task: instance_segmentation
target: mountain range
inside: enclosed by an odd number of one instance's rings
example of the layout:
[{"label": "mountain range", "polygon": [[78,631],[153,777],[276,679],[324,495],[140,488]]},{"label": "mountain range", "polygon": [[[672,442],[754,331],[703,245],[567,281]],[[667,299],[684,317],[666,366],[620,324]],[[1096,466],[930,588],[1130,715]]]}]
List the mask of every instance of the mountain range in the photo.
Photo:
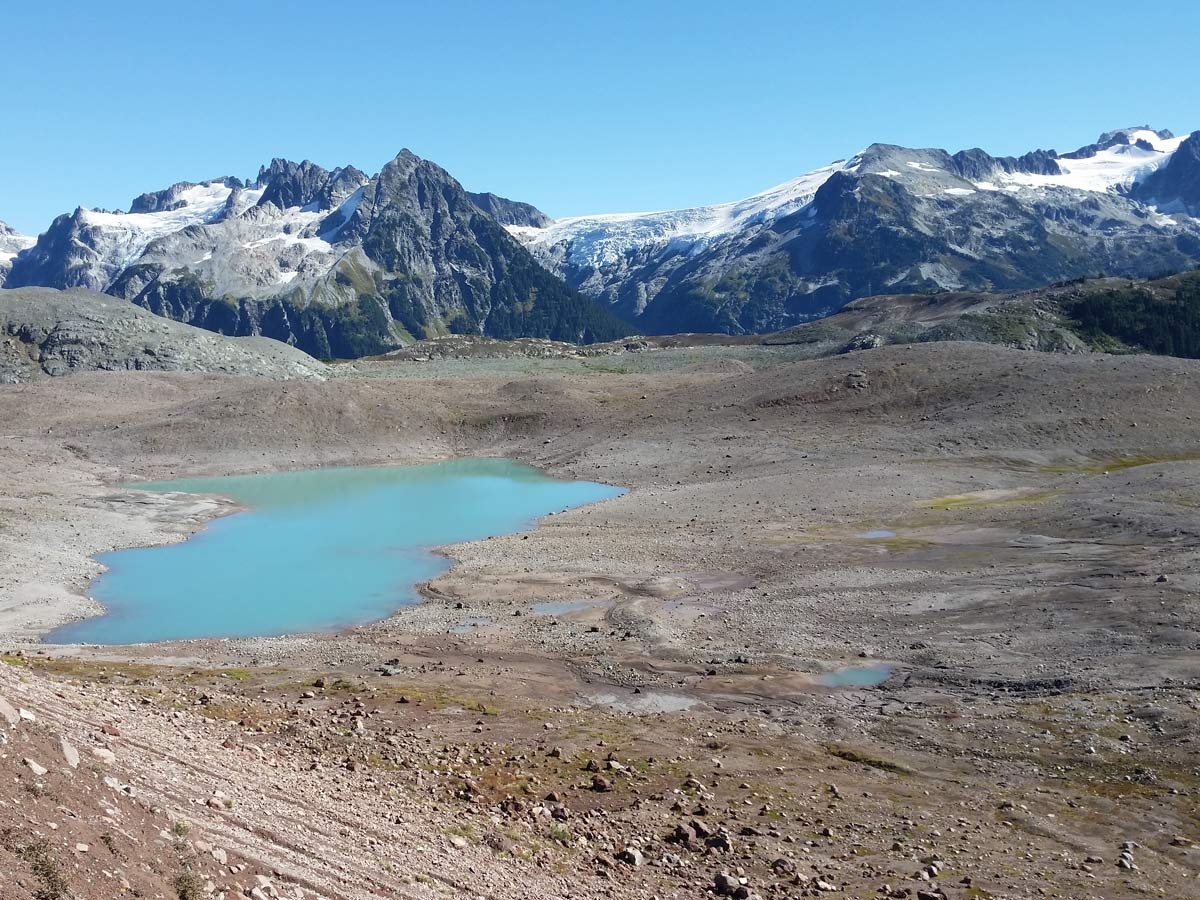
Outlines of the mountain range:
[{"label": "mountain range", "polygon": [[412,341],[449,333],[541,337],[578,342],[609,340],[628,333],[719,332],[735,334],[773,331],[833,313],[856,298],[879,294],[1023,289],[1096,274],[1149,276],[1200,264],[1200,131],[1184,138],[1142,126],[1105,132],[1096,142],[1068,153],[1040,149],[1018,157],[995,157],[978,148],[954,153],[881,144],[741,201],[680,210],[551,219],[530,204],[466,190],[442,168],[405,150],[373,177],[351,166],[336,169],[275,159],[252,179],[225,178],[179,184],[134,198],[127,213],[81,209],[58,217],[35,242],[0,224],[0,276],[4,287],[87,288],[119,297],[167,317],[231,335],[261,334],[287,341],[321,358],[375,354]]},{"label": "mountain range", "polygon": [[577,342],[609,339],[629,332],[629,326],[542,267],[505,229],[503,223],[534,224],[549,221],[534,208],[489,194],[471,194],[437,165],[404,150],[372,178],[352,166],[329,171],[310,162],[273,161],[248,182],[230,176],[198,183],[185,182],[134,198],[127,213],[82,209],[58,217],[33,245],[13,256],[4,287],[85,288],[123,298],[163,316],[230,335],[264,335],[291,343],[317,357],[355,357],[382,352],[421,337],[457,332],[503,337],[530,334]]},{"label": "mountain range", "polygon": [[544,264],[585,293],[605,302],[648,334],[674,331],[765,332],[826,315],[856,298],[878,294],[956,290],[1013,290],[1100,273],[1147,276],[1196,266],[1200,254],[1200,132],[1183,139],[1144,127],[1105,132],[1095,143],[1070,153],[1035,151],[1019,157],[994,157],[979,149],[956,152],[876,144],[851,157],[742,201],[686,210],[567,218],[542,227],[511,227]]}]

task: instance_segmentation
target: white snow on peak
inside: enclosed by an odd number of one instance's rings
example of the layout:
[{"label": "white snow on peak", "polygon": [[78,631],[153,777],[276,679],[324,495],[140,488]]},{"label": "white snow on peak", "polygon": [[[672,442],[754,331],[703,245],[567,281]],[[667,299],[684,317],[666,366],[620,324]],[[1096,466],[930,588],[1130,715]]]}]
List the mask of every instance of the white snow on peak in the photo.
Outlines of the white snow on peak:
[{"label": "white snow on peak", "polygon": [[113,275],[137,260],[154,240],[179,231],[189,226],[211,222],[219,216],[233,190],[218,181],[185,189],[178,197],[183,205],[173,210],[143,213],[114,213],[80,209],[81,222],[104,230],[104,240],[99,242],[104,268]]},{"label": "white snow on peak", "polygon": [[[1006,185],[1037,187],[1057,186],[1092,192],[1105,192],[1127,187],[1144,179],[1167,162],[1187,137],[1163,139],[1151,130],[1136,130],[1128,132],[1130,143],[1102,150],[1090,157],[1079,159],[1058,158],[1057,163],[1063,174],[1049,175],[1014,173],[1000,176],[999,180]],[[1145,149],[1135,145],[1140,139],[1154,149]]]},{"label": "white snow on peak", "polygon": [[235,192],[231,212],[231,216],[240,216],[258,204],[266,190],[266,186],[242,189]]},{"label": "white snow on peak", "polygon": [[340,222],[328,232],[320,235],[321,239],[329,243],[334,243],[338,238],[357,210],[365,194],[366,186],[359,188],[347,197],[337,209],[331,215],[335,213],[341,216]]},{"label": "white snow on peak", "polygon": [[0,265],[7,265],[19,252],[32,246],[36,243],[36,239],[13,230],[4,223],[0,221]]},{"label": "white snow on peak", "polygon": [[846,161],[840,161],[739,201],[686,209],[638,213],[622,213],[562,218],[544,227],[508,225],[508,231],[527,244],[548,248],[562,243],[568,246],[568,261],[575,266],[597,268],[618,262],[631,250],[645,246],[673,245],[686,252],[696,252],[718,239],[738,232],[750,225],[771,222],[801,210],[811,202],[816,192],[834,173],[846,168]]}]

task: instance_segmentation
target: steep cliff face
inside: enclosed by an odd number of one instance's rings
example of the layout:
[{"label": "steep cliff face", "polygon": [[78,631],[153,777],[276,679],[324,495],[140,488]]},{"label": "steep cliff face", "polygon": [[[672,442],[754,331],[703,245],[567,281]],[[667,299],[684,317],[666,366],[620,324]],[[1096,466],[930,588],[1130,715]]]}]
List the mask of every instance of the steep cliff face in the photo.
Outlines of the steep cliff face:
[{"label": "steep cliff face", "polygon": [[382,352],[417,338],[454,332],[506,337],[521,334],[584,342],[613,338],[631,330],[613,314],[572,289],[536,262],[492,215],[518,222],[548,221],[535,208],[491,195],[471,195],[441,168],[404,150],[374,178],[351,166],[330,171],[307,161],[272,160],[250,184],[228,177],[201,183],[186,182],[136,198],[127,214],[81,209],[58,218],[33,246],[16,256],[6,286],[83,287],[117,296],[164,316],[230,335],[264,335],[292,343],[320,357],[347,357]]},{"label": "steep cliff face", "polygon": [[1145,203],[1153,205],[1165,212],[1180,212],[1192,217],[1200,217],[1200,131],[1195,131],[1187,138],[1172,155],[1167,163],[1152,173],[1135,188],[1134,196]]}]

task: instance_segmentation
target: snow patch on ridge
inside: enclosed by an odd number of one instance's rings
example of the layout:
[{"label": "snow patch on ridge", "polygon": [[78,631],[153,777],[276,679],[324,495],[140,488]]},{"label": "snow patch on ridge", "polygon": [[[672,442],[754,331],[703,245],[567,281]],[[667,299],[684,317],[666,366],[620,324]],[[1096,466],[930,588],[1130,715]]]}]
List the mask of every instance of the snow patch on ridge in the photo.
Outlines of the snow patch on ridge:
[{"label": "snow patch on ridge", "polygon": [[136,261],[154,240],[177,232],[189,226],[211,222],[221,215],[233,190],[218,181],[185,189],[180,196],[182,204],[178,209],[148,213],[116,213],[79,209],[81,223],[103,230],[105,239],[98,248],[103,259],[103,268],[114,274]]},{"label": "snow patch on ridge", "polygon": [[[1156,132],[1149,130],[1136,130],[1128,133],[1130,143],[1111,147],[1083,159],[1057,158],[1056,162],[1062,171],[1060,175],[1047,175],[1024,173],[1003,174],[999,177],[1007,189],[1016,189],[1023,187],[1048,187],[1055,186],[1093,192],[1106,192],[1129,187],[1145,178],[1166,163],[1187,137],[1161,139]],[[1152,149],[1135,146],[1138,141],[1146,142]]]},{"label": "snow patch on ridge", "polygon": [[0,264],[6,264],[12,261],[18,253],[36,244],[36,239],[16,232],[0,233]]},{"label": "snow patch on ridge", "polygon": [[560,244],[568,244],[568,262],[576,266],[597,268],[618,263],[631,250],[650,245],[667,245],[693,254],[718,239],[736,233],[751,225],[771,222],[801,210],[811,202],[816,192],[833,174],[846,168],[846,161],[840,161],[739,201],[679,210],[570,217],[556,220],[544,228],[533,226],[506,226],[509,232],[527,244],[547,248]]}]

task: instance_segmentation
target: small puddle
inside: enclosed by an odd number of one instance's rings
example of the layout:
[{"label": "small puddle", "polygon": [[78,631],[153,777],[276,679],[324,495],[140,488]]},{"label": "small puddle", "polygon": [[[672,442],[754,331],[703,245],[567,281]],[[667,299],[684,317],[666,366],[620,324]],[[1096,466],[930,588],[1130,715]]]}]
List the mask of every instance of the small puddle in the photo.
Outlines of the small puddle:
[{"label": "small puddle", "polygon": [[888,530],[873,530],[854,535],[858,539],[871,540],[891,538],[896,537],[896,532]]},{"label": "small puddle", "polygon": [[593,608],[599,605],[597,601],[585,600],[575,600],[573,601],[546,601],[533,604],[532,613],[536,615],[564,615],[586,609]]},{"label": "small puddle", "polygon": [[449,631],[456,634],[466,634],[475,629],[493,624],[492,617],[483,617],[478,617],[470,618],[451,627]]},{"label": "small puddle", "polygon": [[817,680],[819,684],[829,687],[870,687],[879,685],[890,677],[894,669],[893,665],[886,663],[877,663],[873,664],[845,667],[819,676]]}]

